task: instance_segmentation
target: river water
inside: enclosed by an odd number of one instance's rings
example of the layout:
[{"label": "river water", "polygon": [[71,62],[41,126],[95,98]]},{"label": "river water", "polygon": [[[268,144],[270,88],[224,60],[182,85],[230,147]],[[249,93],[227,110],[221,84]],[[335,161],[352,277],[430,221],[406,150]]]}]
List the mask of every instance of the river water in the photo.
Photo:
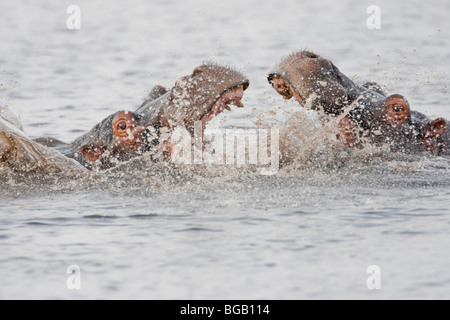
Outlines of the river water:
[{"label": "river water", "polygon": [[[111,173],[100,173],[87,178],[42,177],[20,181],[3,176],[0,192],[0,299],[450,299],[450,207],[450,158],[400,155],[384,151],[318,152],[314,141],[303,139],[295,165],[281,168],[276,175],[261,175],[251,168],[219,165],[214,167],[194,166],[177,170],[153,167],[141,159]],[[206,60],[242,69],[251,82],[243,100],[246,108],[227,111],[211,122],[211,128],[238,127],[254,128],[263,120],[282,130],[284,121],[301,108],[292,102],[284,102],[267,83],[266,76],[272,66],[289,53],[306,48],[328,57],[346,74],[358,82],[378,81],[390,92],[404,94],[413,108],[432,117],[450,117],[447,105],[450,68],[450,7],[443,1],[379,1],[381,29],[367,28],[369,2],[353,1],[274,2],[246,1],[180,1],[134,1],[130,4],[102,1],[4,1],[0,5],[0,104],[19,110],[27,134],[32,137],[50,136],[69,142],[110,114],[121,109],[134,109],[156,83],[168,86]],[[80,30],[69,30],[66,24],[70,4],[80,7]],[[307,138],[311,127],[297,133]]]}]

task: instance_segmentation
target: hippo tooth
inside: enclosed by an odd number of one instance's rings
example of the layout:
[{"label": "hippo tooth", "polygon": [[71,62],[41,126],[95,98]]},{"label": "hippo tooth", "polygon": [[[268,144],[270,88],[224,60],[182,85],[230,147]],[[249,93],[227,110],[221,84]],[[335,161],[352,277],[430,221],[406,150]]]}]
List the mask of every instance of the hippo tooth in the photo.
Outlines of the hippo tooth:
[{"label": "hippo tooth", "polygon": [[240,101],[239,101],[235,103],[236,106],[240,108],[244,108],[244,104]]},{"label": "hippo tooth", "polygon": [[225,108],[226,110],[231,111],[231,110],[230,106],[226,105]]}]

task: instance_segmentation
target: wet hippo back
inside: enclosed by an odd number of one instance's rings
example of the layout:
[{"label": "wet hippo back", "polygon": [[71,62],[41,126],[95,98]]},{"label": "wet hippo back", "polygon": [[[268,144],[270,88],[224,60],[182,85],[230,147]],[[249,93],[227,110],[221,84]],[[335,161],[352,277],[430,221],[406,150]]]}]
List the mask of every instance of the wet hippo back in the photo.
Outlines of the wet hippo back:
[{"label": "wet hippo back", "polygon": [[0,119],[2,120],[4,124],[7,123],[11,124],[14,127],[20,130],[20,131],[24,131],[22,123],[20,118],[20,114],[15,110],[5,106],[4,107],[0,106]]},{"label": "wet hippo back", "polygon": [[0,168],[28,172],[38,170],[45,172],[65,172],[66,174],[75,173],[77,174],[86,172],[84,168],[76,162],[66,157],[59,152],[55,150],[42,145],[32,140],[23,132],[19,117],[10,117],[15,113],[3,107],[0,113]]}]

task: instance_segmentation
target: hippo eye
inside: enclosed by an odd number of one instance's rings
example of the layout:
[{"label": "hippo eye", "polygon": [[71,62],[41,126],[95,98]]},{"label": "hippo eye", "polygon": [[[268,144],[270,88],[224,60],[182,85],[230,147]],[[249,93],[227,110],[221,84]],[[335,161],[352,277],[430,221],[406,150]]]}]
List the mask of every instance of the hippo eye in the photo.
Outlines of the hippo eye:
[{"label": "hippo eye", "polygon": [[127,122],[124,120],[120,121],[119,121],[116,126],[118,130],[122,130],[122,131],[126,130],[127,126]]},{"label": "hippo eye", "polygon": [[392,106],[394,112],[397,113],[402,113],[404,112],[404,108],[403,106],[398,104],[394,104],[393,107]]}]

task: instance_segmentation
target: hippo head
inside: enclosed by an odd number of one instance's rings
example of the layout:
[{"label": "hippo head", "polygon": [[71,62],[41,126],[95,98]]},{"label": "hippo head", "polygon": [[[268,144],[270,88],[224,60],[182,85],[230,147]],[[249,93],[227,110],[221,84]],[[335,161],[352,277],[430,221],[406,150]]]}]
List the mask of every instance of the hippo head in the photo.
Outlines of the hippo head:
[{"label": "hippo head", "polygon": [[419,112],[411,110],[410,106],[406,98],[399,94],[394,94],[387,96],[378,88],[374,89],[366,85],[363,86],[370,89],[363,92],[351,105],[347,116],[351,124],[355,125],[373,142],[380,142],[389,144],[392,150],[396,150],[409,153],[415,153],[428,152],[434,155],[450,154],[450,134],[448,129],[447,120],[443,118],[438,118],[433,120]]},{"label": "hippo head", "polygon": [[249,85],[249,80],[241,73],[231,68],[214,64],[204,64],[194,69],[192,74],[180,78],[169,91],[155,100],[149,101],[145,101],[138,109],[136,113],[142,115],[145,124],[158,128],[163,127],[173,128],[177,126],[182,126],[188,129],[193,129],[195,121],[202,121],[203,126],[214,117],[226,109],[230,110],[229,104],[239,107],[243,107],[241,101],[244,91]]},{"label": "hippo head", "polygon": [[104,169],[114,166],[115,162],[128,160],[134,156],[142,154],[149,148],[150,142],[148,130],[143,124],[142,117],[139,115],[129,111],[119,111],[108,117],[94,127],[93,129],[76,140],[71,145],[71,149],[67,156],[74,158],[88,168],[97,167]]},{"label": "hippo head", "polygon": [[408,128],[411,116],[411,112],[408,101],[402,96],[398,94],[394,94],[387,97],[375,91],[369,90],[365,90],[349,107],[345,114],[340,120],[338,124],[339,131],[338,138],[343,141],[345,146],[350,147],[357,145],[360,137],[365,136],[371,142],[379,143],[398,144],[404,139],[404,134],[405,128]]},{"label": "hippo head", "polygon": [[89,168],[96,167],[103,169],[112,167],[119,161],[125,161],[152,149],[154,145],[159,144],[159,134],[161,127],[171,128],[182,126],[193,132],[194,122],[201,121],[204,127],[208,121],[226,109],[230,109],[229,104],[243,107],[241,101],[244,91],[249,85],[249,81],[239,72],[233,69],[213,64],[205,64],[194,69],[191,75],[180,78],[170,90],[160,86],[155,86],[143,103],[135,112],[125,111],[120,111],[108,117],[98,124],[90,131],[73,142],[70,146],[70,150],[66,154]]},{"label": "hippo head", "polygon": [[392,94],[387,96],[378,84],[370,82],[363,85],[364,90],[360,94],[349,107],[347,115],[350,122],[358,127],[360,134],[369,139],[370,142],[386,144],[393,150],[410,152],[417,149],[418,145],[417,131],[412,123],[414,111],[411,110],[410,105],[406,98],[402,95],[398,94]]},{"label": "hippo head", "polygon": [[325,113],[333,115],[340,114],[347,105],[352,102],[357,95],[358,86],[340,72],[338,68],[329,60],[309,51],[301,51],[289,55],[274,67],[268,76],[268,81],[281,96],[285,99],[293,98],[300,104],[309,108],[318,110],[322,109]]},{"label": "hippo head", "polygon": [[364,130],[368,130],[376,135],[378,131],[379,133],[385,135],[393,134],[395,132],[400,132],[402,127],[410,122],[411,118],[411,111],[410,106],[405,97],[399,94],[393,94],[388,96],[382,95],[375,91],[367,90],[361,93],[349,107],[349,111],[348,116],[350,120]]}]

